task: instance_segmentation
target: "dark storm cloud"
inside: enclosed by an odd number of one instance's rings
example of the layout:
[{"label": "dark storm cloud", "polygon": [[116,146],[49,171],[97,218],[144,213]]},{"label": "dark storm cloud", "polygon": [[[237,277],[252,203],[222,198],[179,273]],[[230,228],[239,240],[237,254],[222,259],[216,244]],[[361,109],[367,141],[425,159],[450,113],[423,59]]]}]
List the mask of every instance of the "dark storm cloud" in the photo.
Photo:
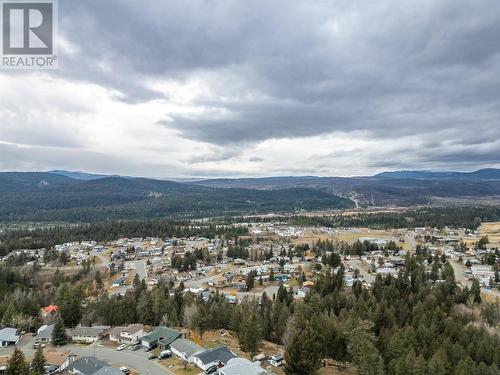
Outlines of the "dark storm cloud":
[{"label": "dark storm cloud", "polygon": [[210,95],[195,98],[192,105],[211,109],[210,114],[172,115],[162,125],[179,131],[183,137],[212,144],[217,151],[212,154],[193,157],[188,163],[226,160],[238,154],[231,147],[228,152],[219,149],[235,144],[243,147],[269,139],[306,137],[338,132],[346,133],[360,131],[372,139],[394,139],[410,136],[419,137],[420,148],[405,144],[400,153],[407,158],[387,161],[385,154],[366,162],[372,166],[439,162],[453,164],[500,162],[488,143],[500,137],[500,10],[497,0],[367,1],[263,1],[241,2],[210,1],[174,1],[85,0],[60,2],[60,33],[81,52],[61,54],[60,70],[54,73],[65,78],[92,82],[122,92],[121,100],[136,102],[165,97],[144,83],[153,80],[187,81],[193,76],[209,74]]}]

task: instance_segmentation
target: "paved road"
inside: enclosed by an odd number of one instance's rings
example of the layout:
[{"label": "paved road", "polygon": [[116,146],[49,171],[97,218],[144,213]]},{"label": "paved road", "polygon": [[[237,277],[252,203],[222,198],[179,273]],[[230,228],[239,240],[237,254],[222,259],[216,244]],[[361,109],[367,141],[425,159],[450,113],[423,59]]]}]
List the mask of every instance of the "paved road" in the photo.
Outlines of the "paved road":
[{"label": "paved road", "polygon": [[[141,375],[157,375],[174,374],[162,366],[156,361],[147,360],[148,354],[142,349],[135,351],[128,350],[118,351],[113,347],[101,346],[98,342],[90,345],[69,344],[58,349],[60,351],[70,351],[79,358],[86,356],[94,356],[106,362],[115,367],[125,366],[135,370]],[[34,340],[31,335],[25,335],[18,344],[17,347],[22,350],[25,355],[31,358],[34,354],[34,350],[32,346]],[[0,349],[0,356],[13,354],[14,346]]]},{"label": "paved road", "polygon": [[365,280],[368,283],[373,283],[375,279],[375,275],[370,274],[362,267],[367,267],[370,265],[369,264],[358,259],[351,259],[348,261],[352,266],[352,267],[359,270],[360,276],[362,276],[361,280]]},{"label": "paved road", "polygon": [[141,281],[145,279],[147,275],[146,274],[146,261],[142,259],[141,260],[137,260],[135,261],[136,273],[138,274]]},{"label": "paved road", "polygon": [[449,262],[452,265],[454,272],[456,282],[460,283],[464,286],[468,286],[470,288],[472,284],[472,281],[468,280],[465,276],[465,269],[464,265],[453,260]]},{"label": "paved road", "polygon": [[126,349],[122,351],[118,351],[114,348],[107,347],[96,344],[86,346],[72,344],[64,347],[65,350],[70,350],[79,357],[88,356],[94,356],[116,367],[125,366],[129,368],[137,370],[142,375],[157,375],[174,374],[168,370],[156,362],[147,359],[147,353],[142,349],[137,351],[133,351]]}]

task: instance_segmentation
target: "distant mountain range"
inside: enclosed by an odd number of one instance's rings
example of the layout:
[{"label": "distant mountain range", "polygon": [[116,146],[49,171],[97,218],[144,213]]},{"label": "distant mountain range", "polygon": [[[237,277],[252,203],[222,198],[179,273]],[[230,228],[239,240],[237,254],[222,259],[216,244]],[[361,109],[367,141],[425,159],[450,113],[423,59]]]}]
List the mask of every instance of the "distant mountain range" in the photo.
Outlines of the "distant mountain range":
[{"label": "distant mountain range", "polygon": [[406,171],[384,172],[375,176],[379,177],[400,178],[429,179],[469,179],[492,180],[500,180],[500,169],[489,168],[487,169],[482,169],[472,172],[444,172],[422,171]]},{"label": "distant mountain range", "polygon": [[246,178],[238,179],[215,179],[199,181],[193,184],[218,188],[225,188],[244,187],[256,189],[278,189],[296,187],[302,187],[316,189],[352,199],[361,205],[401,205],[424,204],[428,203],[434,198],[449,198],[453,199],[466,198],[500,197],[500,169],[483,169],[473,172],[445,172],[413,171],[385,172],[374,176],[356,177],[316,177],[312,176],[294,177]]},{"label": "distant mountain range", "polygon": [[473,172],[445,172],[413,171],[385,172],[374,176],[360,177],[317,177],[313,176],[223,179],[178,182],[152,179],[101,175],[82,172],[63,171],[37,172],[0,172],[0,221],[51,221],[86,222],[123,219],[142,219],[152,217],[199,217],[229,214],[348,208],[356,205],[403,205],[426,204],[433,198],[450,199],[500,197],[500,169],[483,169]]},{"label": "distant mountain range", "polygon": [[0,172],[0,222],[47,222],[89,222],[128,219],[143,219],[159,217],[198,217],[215,216],[244,213],[261,213],[279,211],[314,210],[328,208],[346,208],[354,206],[352,201],[320,190],[297,187],[278,190],[265,190],[236,188],[222,189],[175,182],[140,178],[106,177],[78,179],[55,173],[33,172]]}]

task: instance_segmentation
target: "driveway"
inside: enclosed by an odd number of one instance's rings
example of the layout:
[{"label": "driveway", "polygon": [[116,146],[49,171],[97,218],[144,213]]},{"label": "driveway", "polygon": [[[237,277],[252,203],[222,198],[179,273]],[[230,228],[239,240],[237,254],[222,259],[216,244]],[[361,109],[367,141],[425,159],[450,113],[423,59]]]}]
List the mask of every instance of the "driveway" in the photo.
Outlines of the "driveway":
[{"label": "driveway", "polygon": [[[118,351],[113,347],[101,346],[98,342],[91,345],[68,344],[57,349],[59,351],[70,351],[79,358],[86,356],[93,356],[106,362],[115,367],[125,366],[136,371],[142,375],[157,375],[174,374],[162,366],[155,360],[147,360],[148,354],[142,348],[136,351],[132,351],[128,348],[122,351]],[[17,347],[22,350],[25,355],[31,359],[34,354],[34,350],[32,346],[34,340],[31,335],[25,335],[18,344]],[[0,356],[11,355],[14,350],[14,346],[0,349]]]},{"label": "driveway", "polygon": [[71,352],[79,357],[88,356],[93,356],[106,362],[115,367],[125,366],[132,369],[137,370],[140,374],[151,375],[157,375],[174,374],[159,364],[158,364],[156,360],[148,360],[147,357],[149,354],[145,352],[142,348],[136,351],[132,351],[128,348],[122,351],[118,351],[112,347],[100,346],[99,344],[83,345],[70,344],[62,348],[64,350],[71,350]]}]

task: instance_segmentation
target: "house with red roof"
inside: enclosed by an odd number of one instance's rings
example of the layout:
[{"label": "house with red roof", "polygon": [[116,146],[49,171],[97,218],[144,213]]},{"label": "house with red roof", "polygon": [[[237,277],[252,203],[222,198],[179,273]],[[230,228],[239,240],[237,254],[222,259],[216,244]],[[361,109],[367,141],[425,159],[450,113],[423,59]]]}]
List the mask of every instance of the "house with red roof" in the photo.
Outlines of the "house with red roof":
[{"label": "house with red roof", "polygon": [[51,305],[47,306],[42,309],[42,313],[44,317],[46,317],[55,313],[60,310],[59,306],[55,305]]}]

